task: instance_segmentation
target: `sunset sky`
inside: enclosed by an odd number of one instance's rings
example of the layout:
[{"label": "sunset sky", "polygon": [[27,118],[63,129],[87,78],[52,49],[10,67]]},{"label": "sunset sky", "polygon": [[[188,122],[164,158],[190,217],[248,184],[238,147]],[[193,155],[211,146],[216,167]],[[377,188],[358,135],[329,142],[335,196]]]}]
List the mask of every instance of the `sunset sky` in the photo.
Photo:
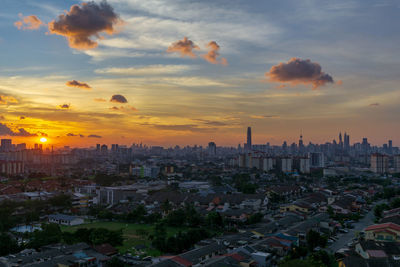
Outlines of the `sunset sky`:
[{"label": "sunset sky", "polygon": [[253,1],[243,0],[198,1],[186,0],[116,0],[85,2],[66,0],[1,0],[0,16],[0,138],[12,138],[17,142],[36,143],[44,134],[53,145],[89,146],[98,143],[117,143],[130,145],[134,142],[168,146],[202,144],[214,141],[219,145],[236,145],[245,141],[246,126],[253,126],[253,143],[281,144],[283,140],[296,141],[301,131],[306,143],[332,141],[340,131],[350,133],[352,144],[367,136],[373,144],[380,145],[391,138],[396,146],[400,146],[400,26],[400,3],[396,0],[339,0],[335,1],[315,0],[290,0]]}]

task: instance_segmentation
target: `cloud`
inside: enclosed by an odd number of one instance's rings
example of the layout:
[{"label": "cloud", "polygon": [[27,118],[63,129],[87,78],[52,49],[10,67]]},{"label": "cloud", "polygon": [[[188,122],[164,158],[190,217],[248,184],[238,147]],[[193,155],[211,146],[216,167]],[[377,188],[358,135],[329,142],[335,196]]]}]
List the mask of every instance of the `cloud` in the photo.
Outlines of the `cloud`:
[{"label": "cloud", "polygon": [[376,107],[380,105],[380,103],[372,103],[370,104],[369,105],[369,106],[374,107]]},{"label": "cloud", "polygon": [[107,100],[102,98],[95,98],[94,101],[97,102],[107,102]]},{"label": "cloud", "polygon": [[17,136],[24,137],[37,136],[37,134],[34,134],[30,133],[23,128],[18,129],[18,131],[14,131],[10,129],[7,125],[0,123],[0,136],[4,136],[8,135],[9,136]]},{"label": "cloud", "polygon": [[0,115],[0,119],[3,120],[5,120],[5,117],[2,115]]},{"label": "cloud", "polygon": [[217,130],[216,128],[202,127],[197,126],[199,125],[185,124],[174,124],[164,125],[158,124],[154,124],[150,126],[152,126],[157,129],[161,130],[174,131],[183,131],[183,132],[187,131],[192,132],[212,132]]},{"label": "cloud", "polygon": [[89,2],[71,6],[70,11],[60,15],[57,20],[51,21],[48,26],[50,33],[60,35],[66,37],[71,48],[80,49],[92,49],[97,47],[98,43],[90,38],[101,39],[100,33],[105,33],[112,36],[116,31],[115,27],[122,22],[109,4],[105,1],[98,4],[94,2]]},{"label": "cloud", "polygon": [[179,73],[193,69],[193,67],[192,66],[182,65],[148,65],[150,66],[139,67],[117,68],[113,67],[111,68],[107,68],[99,69],[95,70],[95,73],[101,74],[124,75],[130,75],[139,76],[148,75],[171,74]]},{"label": "cloud", "polygon": [[25,116],[20,116],[20,120],[26,119],[25,118]]},{"label": "cloud", "polygon": [[303,60],[299,58],[292,58],[286,63],[280,63],[277,65],[271,67],[270,71],[265,74],[269,81],[272,82],[289,83],[293,85],[301,84],[312,85],[313,89],[317,89],[319,86],[323,86],[327,83],[334,83],[333,77],[328,74],[321,71],[321,67],[319,63],[311,62],[308,58],[307,60]]},{"label": "cloud", "polygon": [[120,95],[113,95],[110,100],[110,102],[122,103],[126,103],[128,102],[126,98],[124,96]]},{"label": "cloud", "polygon": [[20,16],[21,20],[15,22],[14,25],[20,30],[36,30],[40,28],[40,26],[44,25],[44,24],[38,17],[34,15],[26,16],[25,17],[21,14],[19,14],[19,18]]},{"label": "cloud", "polygon": [[193,52],[194,49],[200,49],[198,46],[193,43],[194,42],[190,40],[186,37],[185,36],[183,40],[180,40],[174,43],[170,46],[168,47],[167,52],[176,52],[180,53],[182,57],[189,56],[193,58],[197,57],[196,56]]},{"label": "cloud", "polygon": [[92,134],[87,136],[89,138],[101,138],[103,137],[98,135]]},{"label": "cloud", "polygon": [[15,97],[10,96],[0,95],[0,104],[6,105],[9,104],[15,104],[19,102],[14,98]]},{"label": "cloud", "polygon": [[260,119],[273,118],[279,118],[279,116],[275,115],[250,115],[250,118],[256,119]]},{"label": "cloud", "polygon": [[209,50],[208,53],[203,55],[202,57],[207,61],[210,63],[214,64],[218,64],[227,65],[227,60],[224,58],[220,58],[218,61],[220,47],[215,41],[211,41],[205,46],[207,46]]},{"label": "cloud", "polygon": [[71,80],[73,81],[68,81],[67,80],[66,85],[70,87],[75,87],[85,89],[91,89],[91,85],[90,87],[87,83],[76,81],[78,80]]},{"label": "cloud", "polygon": [[69,133],[65,136],[72,137],[78,136],[78,135],[71,133]]},{"label": "cloud", "polygon": [[70,108],[70,104],[63,104],[58,106],[62,109],[69,109]]},{"label": "cloud", "polygon": [[135,107],[128,105],[127,107],[121,106],[120,107],[114,106],[109,109],[113,110],[116,110],[128,112],[133,111],[135,112],[138,111]]}]

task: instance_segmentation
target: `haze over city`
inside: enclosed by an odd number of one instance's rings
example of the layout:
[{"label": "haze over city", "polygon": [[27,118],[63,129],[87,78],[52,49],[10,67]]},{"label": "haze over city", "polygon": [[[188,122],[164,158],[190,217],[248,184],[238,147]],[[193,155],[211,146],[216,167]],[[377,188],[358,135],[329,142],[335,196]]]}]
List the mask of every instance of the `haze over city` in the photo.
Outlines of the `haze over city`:
[{"label": "haze over city", "polygon": [[296,142],[301,131],[306,142],[321,143],[334,139],[340,131],[350,133],[354,141],[360,142],[366,136],[372,144],[381,145],[391,138],[396,145],[400,142],[398,99],[398,50],[399,32],[398,3],[394,1],[275,1],[251,3],[244,1],[141,1],[115,0],[82,3],[70,1],[17,1],[5,0],[0,15],[0,123],[0,135],[12,137],[16,141],[32,145],[45,135],[49,144],[61,147],[66,145],[83,147],[100,143],[118,143],[127,145],[137,142],[163,146],[205,144],[212,140],[219,145],[236,146],[244,141],[243,133],[248,125],[253,126],[253,139],[255,143],[282,144],[283,141]]}]

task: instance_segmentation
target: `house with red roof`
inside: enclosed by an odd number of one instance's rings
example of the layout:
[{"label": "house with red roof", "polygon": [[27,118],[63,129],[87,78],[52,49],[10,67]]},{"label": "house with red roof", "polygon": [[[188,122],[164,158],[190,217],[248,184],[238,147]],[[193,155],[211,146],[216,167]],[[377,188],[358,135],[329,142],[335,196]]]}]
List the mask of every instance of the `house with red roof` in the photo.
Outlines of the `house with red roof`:
[{"label": "house with red roof", "polygon": [[365,228],[364,233],[365,231],[365,239],[367,240],[382,241],[387,241],[394,242],[392,241],[400,242],[400,225],[398,225],[394,223],[382,223],[384,224],[379,224],[368,226],[370,227]]}]

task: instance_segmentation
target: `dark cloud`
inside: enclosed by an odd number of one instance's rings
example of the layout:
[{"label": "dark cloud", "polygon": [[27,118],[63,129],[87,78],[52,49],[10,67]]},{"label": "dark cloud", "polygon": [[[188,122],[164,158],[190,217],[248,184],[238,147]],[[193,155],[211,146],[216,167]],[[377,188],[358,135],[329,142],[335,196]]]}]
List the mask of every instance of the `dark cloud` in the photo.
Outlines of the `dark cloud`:
[{"label": "dark cloud", "polygon": [[2,115],[0,115],[0,119],[3,120],[5,120],[5,117]]},{"label": "dark cloud", "polygon": [[66,85],[70,87],[75,87],[85,89],[91,89],[91,85],[90,87],[87,83],[76,81],[78,80],[71,80],[73,81],[68,81],[67,80]]},{"label": "dark cloud", "polygon": [[15,22],[14,24],[18,29],[27,30],[36,30],[40,28],[40,26],[44,25],[44,24],[38,17],[34,15],[26,16],[25,17],[21,14],[19,14],[19,18],[20,16],[21,20]]},{"label": "dark cloud", "polygon": [[20,116],[20,120],[26,119],[25,118],[25,116]]},{"label": "dark cloud", "polygon": [[71,133],[69,133],[65,136],[72,137],[78,136],[78,135]]},{"label": "dark cloud", "polygon": [[213,64],[218,64],[227,65],[227,61],[225,58],[221,58],[219,59],[217,58],[221,55],[219,54],[220,46],[214,41],[212,41],[207,44],[208,49],[209,49],[208,53],[202,56],[205,60]]},{"label": "dark cloud", "polygon": [[321,71],[321,67],[319,63],[311,62],[308,58],[307,60],[303,60],[299,58],[292,58],[286,63],[280,63],[277,65],[271,67],[270,71],[265,74],[270,82],[289,83],[293,85],[302,84],[312,84],[313,89],[317,89],[319,86],[323,86],[327,83],[334,83],[333,77],[328,74]]},{"label": "dark cloud", "polygon": [[87,136],[89,138],[101,138],[103,137],[98,135],[92,134]]},{"label": "dark cloud", "polygon": [[369,106],[374,107],[376,107],[380,105],[379,103],[372,103],[370,104],[369,105]]},{"label": "dark cloud", "polygon": [[70,108],[70,104],[63,104],[58,106],[62,109],[69,109]]},{"label": "dark cloud", "polygon": [[168,46],[167,52],[176,52],[180,53],[182,57],[187,56],[189,56],[195,58],[196,56],[193,51],[195,49],[200,49],[198,46],[193,43],[194,42],[190,40],[186,37],[185,36],[183,40],[180,40],[174,43],[169,47]]},{"label": "dark cloud", "polygon": [[116,31],[115,26],[121,22],[121,21],[110,5],[105,1],[98,4],[92,1],[92,2],[83,3],[81,5],[75,5],[71,6],[70,11],[60,15],[57,20],[54,20],[49,23],[48,27],[51,34],[57,34],[66,37],[71,48],[80,49],[92,49],[98,46],[98,43],[90,38],[102,38],[99,33],[106,33],[110,35],[114,34]]},{"label": "dark cloud", "polygon": [[110,102],[122,103],[126,103],[128,102],[126,98],[124,96],[120,95],[113,95],[110,100]]},{"label": "dark cloud", "polygon": [[139,111],[134,107],[129,105],[125,107],[123,106],[119,106],[121,107],[114,106],[109,109],[113,110],[117,110],[127,112],[135,111],[133,112]]},{"label": "dark cloud", "polygon": [[79,134],[80,139],[81,138],[84,138],[85,136],[81,134]]},{"label": "dark cloud", "polygon": [[34,134],[30,133],[23,128],[18,129],[18,131],[14,131],[10,129],[7,125],[0,123],[0,135],[5,136],[19,136],[24,137],[37,136],[37,134]]}]

